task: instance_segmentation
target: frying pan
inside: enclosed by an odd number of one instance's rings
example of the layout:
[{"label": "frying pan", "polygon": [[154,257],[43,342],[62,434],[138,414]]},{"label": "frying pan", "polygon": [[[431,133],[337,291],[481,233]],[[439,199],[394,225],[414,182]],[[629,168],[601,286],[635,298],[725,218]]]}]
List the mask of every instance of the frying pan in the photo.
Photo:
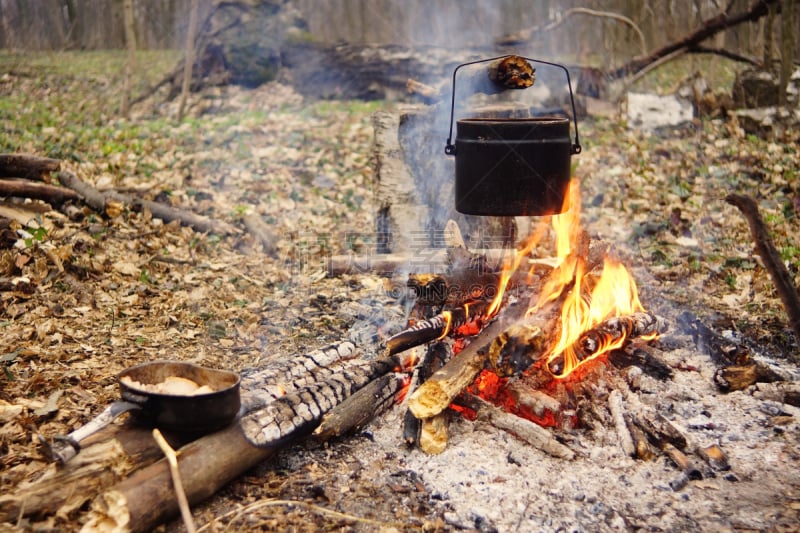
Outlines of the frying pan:
[{"label": "frying pan", "polygon": [[[190,363],[175,361],[154,361],[131,367],[121,372],[117,377],[120,390],[121,400],[115,401],[88,423],[66,436],[56,436],[52,445],[43,440],[44,452],[53,460],[64,463],[73,458],[80,450],[80,442],[108,425],[121,414],[130,411],[135,422],[147,426],[167,430],[194,437],[209,433],[224,428],[234,420],[240,408],[240,376],[234,372],[212,369]],[[212,392],[190,395],[152,392],[136,385],[155,385],[163,382],[171,376],[190,380],[201,386],[206,385]]]}]

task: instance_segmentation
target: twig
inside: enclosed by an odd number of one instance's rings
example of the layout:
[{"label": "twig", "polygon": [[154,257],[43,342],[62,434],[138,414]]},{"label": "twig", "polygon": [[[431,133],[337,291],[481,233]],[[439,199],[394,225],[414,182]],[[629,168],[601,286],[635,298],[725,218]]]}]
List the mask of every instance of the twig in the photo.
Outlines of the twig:
[{"label": "twig", "polygon": [[[744,195],[731,194],[726,197],[726,201],[740,210],[748,222],[757,253],[761,258],[779,294],[797,341],[800,342],[800,299],[791,277],[769,235],[769,231],[759,212],[756,201],[750,196]],[[800,361],[800,357],[795,356],[796,361]]]},{"label": "twig", "polygon": [[166,441],[160,431],[157,428],[153,430],[153,436],[165,456],[167,460],[179,506],[183,521],[189,533],[195,533],[196,529],[193,520],[181,479],[176,452]]},{"label": "twig", "polygon": [[397,522],[385,522],[356,516],[332,510],[316,505],[302,501],[294,500],[267,500],[257,502],[214,518],[214,521],[200,527],[197,531],[199,533],[207,529],[211,529],[212,524],[219,520],[233,516],[227,526],[229,526],[244,515],[265,507],[280,506],[293,506],[300,507],[324,515],[339,519],[377,526],[384,528],[398,528],[407,529],[409,524]]}]

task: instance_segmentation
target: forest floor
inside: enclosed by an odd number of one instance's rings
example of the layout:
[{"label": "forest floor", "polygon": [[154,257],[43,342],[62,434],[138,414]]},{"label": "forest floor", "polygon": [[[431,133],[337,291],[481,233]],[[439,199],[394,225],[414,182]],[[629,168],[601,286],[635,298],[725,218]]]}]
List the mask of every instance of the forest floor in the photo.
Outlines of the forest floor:
[{"label": "forest floor", "polygon": [[[120,56],[2,56],[0,88],[0,153],[21,152],[62,159],[63,167],[100,189],[115,189],[184,208],[233,225],[242,232],[225,238],[162,222],[145,212],[124,211],[112,217],[86,209],[77,218],[27,204],[12,206],[28,232],[0,255],[0,481],[0,493],[8,494],[49,468],[37,448],[36,435],[64,434],[86,422],[117,397],[116,374],[131,365],[155,359],[175,359],[239,371],[345,338],[353,324],[381,308],[397,313],[398,304],[384,279],[368,274],[326,277],[324,260],[332,254],[375,251],[371,113],[393,107],[389,102],[309,102],[278,82],[250,90],[234,87],[209,88],[192,96],[189,116],[180,124],[175,119],[176,104],[153,101],[135,107],[131,119],[118,118]],[[580,125],[584,151],[575,160],[582,193],[584,226],[595,238],[615,243],[638,276],[644,306],[685,310],[779,364],[792,367],[800,352],[777,294],[757,255],[744,217],[723,198],[733,192],[754,195],[796,286],[800,285],[800,153],[796,138],[778,142],[755,139],[725,119],[700,119],[679,128],[651,134],[628,129],[620,119],[589,117]],[[446,530],[463,527],[448,515],[447,496],[430,489],[414,469],[401,467],[402,446],[384,455],[385,475],[373,477],[346,452],[368,433],[312,452],[287,453],[245,475],[195,510],[195,520],[208,529],[315,530],[329,529]],[[766,529],[787,530],[800,523],[800,481],[785,485],[784,501],[770,502],[771,521],[760,522]],[[258,213],[278,235],[276,254],[268,256],[243,228],[243,215]],[[84,515],[77,509],[69,515],[1,524],[0,528],[75,530]],[[789,465],[800,463],[796,419],[785,430]],[[145,57],[151,82],[171,57]],[[658,518],[641,519],[642,528],[658,527]],[[585,526],[614,529],[616,522],[595,523]],[[754,526],[744,521],[730,528]]]}]

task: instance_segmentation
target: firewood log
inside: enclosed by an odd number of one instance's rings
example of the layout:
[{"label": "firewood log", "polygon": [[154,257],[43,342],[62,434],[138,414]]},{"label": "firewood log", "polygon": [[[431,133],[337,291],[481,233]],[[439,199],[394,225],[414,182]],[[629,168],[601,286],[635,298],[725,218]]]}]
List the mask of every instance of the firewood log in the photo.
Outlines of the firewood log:
[{"label": "firewood log", "polygon": [[386,357],[381,359],[354,364],[332,375],[323,381],[319,381],[279,398],[263,408],[251,412],[242,417],[239,423],[247,439],[253,446],[273,448],[283,446],[288,442],[309,435],[320,423],[323,416],[350,396],[373,380],[386,374],[402,366],[396,357]]},{"label": "firewood log", "polygon": [[392,355],[449,335],[453,336],[457,334],[459,328],[472,322],[476,322],[479,329],[483,321],[487,319],[486,314],[490,302],[484,301],[476,301],[469,304],[446,311],[428,319],[418,321],[409,327],[387,339],[385,343],[387,355]]},{"label": "firewood log", "polygon": [[319,443],[359,430],[375,417],[390,407],[396,399],[398,393],[406,381],[406,375],[399,373],[390,373],[372,381],[323,416],[319,426],[313,431],[312,438]]},{"label": "firewood log", "polygon": [[[666,331],[667,325],[665,320],[651,313],[639,312],[631,315],[619,317],[613,317],[582,333],[580,337],[573,346],[573,351],[579,362],[583,361],[596,353],[603,346],[623,338],[627,339],[652,335]],[[557,354],[549,359],[547,365],[549,370],[555,375],[560,375],[564,370],[564,354]]]},{"label": "firewood log", "polygon": [[80,198],[75,191],[66,188],[20,180],[0,180],[0,196],[5,197],[12,197],[27,198],[44,201],[53,205],[59,205],[69,200],[76,200]]},{"label": "firewood log", "polygon": [[423,419],[432,417],[446,409],[483,368],[488,358],[488,350],[495,337],[501,333],[512,323],[516,322],[525,311],[525,306],[518,304],[513,304],[505,307],[495,321],[485,328],[469,345],[411,394],[408,403],[409,408],[417,418]]},{"label": "firewood log", "polygon": [[58,171],[62,162],[57,159],[48,158],[25,154],[0,154],[0,177],[14,177],[35,180],[42,180],[48,173]]}]

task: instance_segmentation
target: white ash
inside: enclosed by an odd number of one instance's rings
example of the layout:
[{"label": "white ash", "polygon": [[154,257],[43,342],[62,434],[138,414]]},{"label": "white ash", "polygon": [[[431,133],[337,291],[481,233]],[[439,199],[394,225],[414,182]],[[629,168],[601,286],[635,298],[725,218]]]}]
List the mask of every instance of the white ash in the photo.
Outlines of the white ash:
[{"label": "white ash", "polygon": [[[434,500],[438,501],[448,528],[487,531],[610,531],[637,529],[665,531],[754,529],[763,530],[794,523],[800,518],[797,506],[800,496],[799,417],[777,423],[771,406],[776,402],[760,400],[745,391],[722,394],[713,386],[714,367],[707,356],[697,353],[687,336],[684,346],[661,354],[668,363],[690,365],[700,371],[676,371],[673,380],[642,379],[642,390],[634,393],[644,406],[667,417],[688,439],[687,453],[696,464],[704,461],[690,450],[718,443],[728,457],[732,470],[711,476],[691,481],[663,455],[650,462],[626,457],[612,423],[592,431],[578,430],[567,444],[578,454],[575,460],[556,459],[494,427],[453,416],[448,446],[442,454],[433,456],[405,448],[402,438],[402,410],[399,406],[375,420],[368,430],[373,439],[352,439],[344,460],[361,462],[366,474],[378,480],[402,469],[417,473]],[[782,414],[797,410],[781,409]]]}]

